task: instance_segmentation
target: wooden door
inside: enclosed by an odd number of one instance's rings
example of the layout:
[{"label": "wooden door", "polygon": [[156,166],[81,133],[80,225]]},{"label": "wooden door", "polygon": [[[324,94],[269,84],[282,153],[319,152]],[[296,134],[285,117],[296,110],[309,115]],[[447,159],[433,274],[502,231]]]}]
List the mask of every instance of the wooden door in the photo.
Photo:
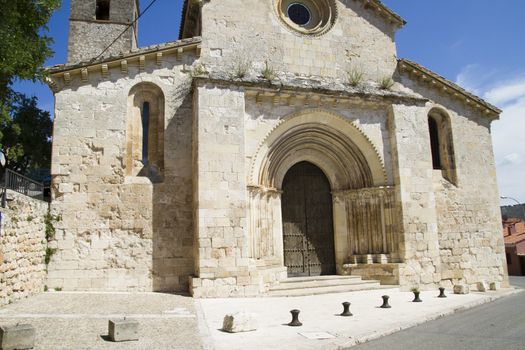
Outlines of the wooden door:
[{"label": "wooden door", "polygon": [[283,191],[281,200],[283,223],[284,261],[290,277],[299,276],[314,276],[335,274],[335,260],[332,207],[332,199],[330,185],[324,173],[316,166],[307,162],[302,162],[293,166],[285,176],[282,187]]}]

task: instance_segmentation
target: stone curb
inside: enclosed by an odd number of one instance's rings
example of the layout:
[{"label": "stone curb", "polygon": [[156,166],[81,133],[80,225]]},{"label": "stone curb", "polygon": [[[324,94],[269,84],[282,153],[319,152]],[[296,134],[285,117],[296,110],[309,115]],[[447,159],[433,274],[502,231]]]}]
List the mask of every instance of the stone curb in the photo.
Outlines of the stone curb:
[{"label": "stone curb", "polygon": [[343,350],[387,336],[422,324],[455,314],[455,313],[471,309],[497,300],[506,297],[521,293],[525,291],[524,289],[509,289],[500,294],[485,297],[485,298],[467,303],[449,310],[436,313],[417,321],[411,322],[379,332],[375,332],[371,334],[360,336],[348,342],[347,344],[328,348],[335,350]]}]

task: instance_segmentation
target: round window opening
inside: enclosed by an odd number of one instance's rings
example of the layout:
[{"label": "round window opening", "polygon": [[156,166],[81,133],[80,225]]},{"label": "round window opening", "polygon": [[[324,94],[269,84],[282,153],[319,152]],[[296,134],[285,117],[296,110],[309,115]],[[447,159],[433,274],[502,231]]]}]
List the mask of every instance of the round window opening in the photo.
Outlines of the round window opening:
[{"label": "round window opening", "polygon": [[307,25],[310,21],[312,16],[310,11],[305,5],[298,3],[294,3],[289,6],[288,5],[287,14],[289,19],[296,24],[300,26],[302,26]]},{"label": "round window opening", "polygon": [[275,0],[277,13],[282,23],[290,29],[302,35],[315,36],[319,36],[324,34],[330,30],[334,25],[338,17],[337,0]]}]

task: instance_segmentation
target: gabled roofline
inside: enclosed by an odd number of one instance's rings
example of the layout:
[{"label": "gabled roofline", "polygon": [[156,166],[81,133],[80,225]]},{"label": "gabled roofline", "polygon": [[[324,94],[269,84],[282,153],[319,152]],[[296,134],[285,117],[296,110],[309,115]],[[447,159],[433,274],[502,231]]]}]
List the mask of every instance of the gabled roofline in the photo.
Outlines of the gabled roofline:
[{"label": "gabled roofline", "polygon": [[381,0],[357,0],[362,2],[365,8],[369,8],[377,12],[381,15],[388,17],[392,21],[402,27],[408,23],[402,18],[402,17],[385,5],[383,4]]},{"label": "gabled roofline", "polygon": [[436,88],[440,88],[444,92],[449,93],[454,97],[461,99],[466,104],[477,108],[483,111],[483,113],[497,120],[502,112],[502,110],[479,97],[467,91],[460,86],[450,81],[429,69],[410,60],[402,58],[398,60],[398,65],[400,72],[406,72],[417,77],[422,80],[430,82],[430,84]]},{"label": "gabled roofline", "polygon": [[[394,23],[398,25],[399,27],[403,27],[407,23],[402,17],[382,3],[382,0],[353,0],[355,1],[359,1],[363,3],[364,7],[373,10],[379,14],[384,16],[390,19]],[[184,0],[180,25],[179,34],[179,39],[182,39],[186,22],[186,20],[189,8],[189,4],[191,0]]]}]

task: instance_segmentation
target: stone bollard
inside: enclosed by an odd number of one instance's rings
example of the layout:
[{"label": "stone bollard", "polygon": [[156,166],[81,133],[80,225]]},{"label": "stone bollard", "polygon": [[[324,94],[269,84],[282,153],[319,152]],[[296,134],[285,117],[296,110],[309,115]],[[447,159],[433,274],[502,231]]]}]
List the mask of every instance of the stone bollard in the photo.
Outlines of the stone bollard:
[{"label": "stone bollard", "polygon": [[290,311],[291,315],[292,313],[292,321],[287,325],[290,326],[295,327],[302,326],[302,324],[299,320],[299,316],[300,310],[295,309]]},{"label": "stone bollard", "polygon": [[15,326],[0,326],[0,350],[20,350],[31,349],[34,347],[35,337],[35,331],[34,327],[29,324],[18,324]]},{"label": "stone bollard", "polygon": [[444,287],[440,287],[439,289],[440,293],[438,296],[438,298],[447,298],[447,296],[445,294],[445,289]]},{"label": "stone bollard", "polygon": [[485,281],[481,281],[477,283],[477,288],[479,292],[486,292],[489,288],[488,283]]},{"label": "stone bollard", "polygon": [[389,297],[388,295],[384,295],[383,297],[382,295],[383,303],[380,307],[381,308],[388,309],[386,308],[391,308],[391,306],[389,304]]},{"label": "stone bollard", "polygon": [[124,318],[125,319],[110,320],[108,326],[108,331],[109,337],[111,341],[116,342],[135,341],[139,340],[138,331],[139,325],[137,321]]},{"label": "stone bollard", "polygon": [[340,314],[340,316],[346,316],[344,317],[352,316],[354,315],[350,312],[349,308],[351,304],[350,302],[343,302],[342,304],[344,308],[343,313]]},{"label": "stone bollard", "polygon": [[469,294],[470,290],[469,286],[465,284],[457,284],[459,285],[454,285],[454,286],[453,290],[454,294]]},{"label": "stone bollard", "polygon": [[241,312],[233,314],[228,314],[224,317],[223,322],[222,330],[226,332],[233,333],[246,332],[253,331],[257,330],[257,325],[256,318],[255,314],[244,312]]}]

